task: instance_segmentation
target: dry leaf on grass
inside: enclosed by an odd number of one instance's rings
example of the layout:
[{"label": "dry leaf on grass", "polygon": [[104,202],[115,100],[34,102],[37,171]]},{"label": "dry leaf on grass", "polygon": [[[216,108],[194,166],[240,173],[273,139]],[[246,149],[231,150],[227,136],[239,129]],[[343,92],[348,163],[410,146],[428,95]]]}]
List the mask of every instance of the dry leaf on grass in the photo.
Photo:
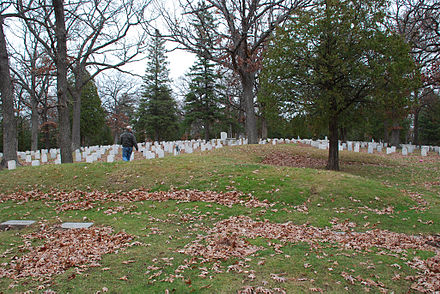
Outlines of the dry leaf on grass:
[{"label": "dry leaf on grass", "polygon": [[[30,277],[34,277],[40,280],[50,279],[53,275],[60,274],[72,267],[77,267],[80,272],[88,267],[99,266],[99,262],[104,254],[112,253],[123,248],[129,247],[134,237],[123,232],[114,234],[112,227],[94,227],[96,228],[64,230],[59,228],[44,228],[40,231],[36,233],[31,233],[23,236],[25,243],[23,249],[29,252],[19,258],[13,257],[7,265],[0,268],[0,277],[7,277],[13,279],[18,279]],[[31,240],[44,240],[42,245],[35,247],[31,246]]]}]

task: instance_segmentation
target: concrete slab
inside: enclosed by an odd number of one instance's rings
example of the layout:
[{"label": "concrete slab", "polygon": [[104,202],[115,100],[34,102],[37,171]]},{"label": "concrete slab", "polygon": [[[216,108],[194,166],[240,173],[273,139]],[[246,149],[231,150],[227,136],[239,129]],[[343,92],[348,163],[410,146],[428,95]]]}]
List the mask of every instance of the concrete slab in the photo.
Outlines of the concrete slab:
[{"label": "concrete slab", "polygon": [[31,220],[11,220],[1,223],[0,224],[0,230],[15,229],[21,229],[25,227],[29,226],[36,222],[37,221]]},{"label": "concrete slab", "polygon": [[94,224],[90,222],[86,223],[72,222],[64,222],[66,223],[62,223],[61,228],[68,229],[75,229],[88,228],[92,226]]}]

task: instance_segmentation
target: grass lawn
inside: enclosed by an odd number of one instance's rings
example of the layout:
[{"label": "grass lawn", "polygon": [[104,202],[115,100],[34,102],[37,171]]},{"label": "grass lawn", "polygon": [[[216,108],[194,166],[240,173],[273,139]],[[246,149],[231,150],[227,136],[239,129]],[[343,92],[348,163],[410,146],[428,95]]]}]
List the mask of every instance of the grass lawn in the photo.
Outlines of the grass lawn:
[{"label": "grass lawn", "polygon": [[[340,152],[340,172],[324,170],[327,152],[293,144],[227,147],[207,152],[165,157],[160,159],[110,163],[47,165],[0,171],[0,222],[13,219],[36,220],[35,224],[25,229],[0,231],[0,294],[32,291],[39,294],[49,290],[59,293],[263,293],[357,292],[410,293],[440,291],[440,155],[431,153],[428,157]],[[60,228],[61,222],[94,222],[94,227],[82,230],[65,230]]]}]

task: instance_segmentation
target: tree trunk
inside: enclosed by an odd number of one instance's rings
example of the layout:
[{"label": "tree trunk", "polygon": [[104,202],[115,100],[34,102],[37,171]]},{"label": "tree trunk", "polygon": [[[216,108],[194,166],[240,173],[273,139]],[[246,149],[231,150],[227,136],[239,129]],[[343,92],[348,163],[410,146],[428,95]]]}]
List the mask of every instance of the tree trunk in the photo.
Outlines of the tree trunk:
[{"label": "tree trunk", "polygon": [[338,118],[336,115],[329,118],[329,154],[328,158],[327,169],[332,170],[338,171],[339,169],[339,152],[338,131]]},{"label": "tree trunk", "polygon": [[384,123],[384,141],[388,143],[390,143],[389,132],[389,123],[387,119],[385,119],[383,123]]},{"label": "tree trunk", "polygon": [[398,122],[394,120],[391,132],[391,145],[396,147],[399,146],[400,140],[400,130],[401,128]]},{"label": "tree trunk", "polygon": [[72,126],[72,144],[73,150],[79,149],[81,146],[81,134],[80,130],[81,108],[81,94],[83,86],[83,69],[77,66],[75,76],[75,81],[74,90],[72,94],[73,111]]},{"label": "tree trunk", "polygon": [[413,140],[413,144],[415,145],[419,145],[419,117],[420,109],[421,108],[417,107],[414,112],[414,125]]},{"label": "tree trunk", "polygon": [[241,76],[243,91],[243,97],[245,106],[246,120],[245,128],[249,144],[258,144],[258,139],[257,128],[255,111],[254,104],[254,95],[253,90],[255,78],[255,73],[243,72]]},{"label": "tree trunk", "polygon": [[57,88],[58,106],[57,104],[59,121],[59,141],[61,152],[61,159],[62,163],[72,163],[73,161],[70,126],[69,111],[67,103],[67,91],[68,87],[67,78],[67,55],[66,32],[64,14],[63,0],[52,0],[55,16],[55,28],[57,43],[56,65],[57,67]]},{"label": "tree trunk", "polygon": [[8,160],[13,160],[18,161],[17,154],[17,128],[14,110],[14,99],[12,79],[11,80],[8,54],[6,44],[6,40],[3,29],[3,25],[4,19],[2,15],[0,15],[0,91],[2,99],[3,131],[3,165],[6,166]]},{"label": "tree trunk", "polygon": [[210,125],[208,121],[206,121],[204,125],[205,137],[205,141],[209,141],[210,137]]},{"label": "tree trunk", "polygon": [[72,146],[73,150],[79,149],[81,145],[80,121],[81,117],[81,90],[77,89],[75,86],[75,90],[72,94],[73,111],[72,120]]},{"label": "tree trunk", "polygon": [[262,134],[262,138],[263,140],[267,139],[268,135],[267,122],[265,118],[263,117],[261,117],[261,122]]},{"label": "tree trunk", "polygon": [[31,95],[31,150],[34,151],[38,150],[38,144],[39,124],[39,116],[37,108],[37,103],[36,99],[34,95]]}]

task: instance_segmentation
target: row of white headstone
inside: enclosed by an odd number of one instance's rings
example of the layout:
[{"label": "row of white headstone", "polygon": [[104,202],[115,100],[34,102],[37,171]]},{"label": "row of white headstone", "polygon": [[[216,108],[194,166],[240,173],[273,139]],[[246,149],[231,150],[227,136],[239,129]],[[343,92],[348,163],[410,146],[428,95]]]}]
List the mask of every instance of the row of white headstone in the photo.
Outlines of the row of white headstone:
[{"label": "row of white headstone", "polygon": [[[202,152],[220,148],[224,146],[234,146],[247,144],[247,140],[242,138],[237,140],[233,139],[226,139],[225,133],[221,133],[221,139],[213,139],[209,141],[200,140],[163,142],[156,142],[152,143],[148,142],[142,143],[138,143],[138,149],[146,159],[161,158],[165,157],[166,152],[175,156],[184,153],[192,153],[199,148]],[[92,163],[101,159],[107,153],[106,162],[115,162],[115,156],[121,152],[121,145],[111,145],[109,146],[100,146],[82,147],[74,151],[74,162],[81,162]],[[61,164],[61,160],[60,149],[43,149],[35,151],[18,152],[18,156],[27,163],[31,163],[32,166],[38,166],[42,163],[47,164],[52,163]],[[16,169],[16,162],[12,160],[8,162],[8,169]],[[131,156],[131,160],[134,160],[134,151]]]},{"label": "row of white headstone", "polygon": [[[201,140],[162,142],[150,142],[138,143],[138,149],[146,159],[163,158],[167,153],[175,156],[181,153],[193,153],[195,149],[202,152],[220,148],[224,146],[236,146],[248,144],[248,140],[244,138],[237,139],[227,138],[226,132],[221,132],[221,139],[213,139],[209,141]],[[110,145],[108,146],[102,146],[82,147],[74,151],[74,162],[81,162],[92,163],[102,159],[106,154],[106,161],[110,163],[115,161],[115,156],[121,152],[121,145]],[[18,152],[18,156],[27,163],[31,163],[32,166],[38,166],[42,163],[48,163],[61,164],[61,160],[60,149],[44,149],[35,151]],[[387,146],[387,143],[348,141],[339,143],[339,150],[346,150],[356,152],[360,152],[361,148],[366,148],[368,153],[379,152],[386,151],[386,155],[396,152],[396,146]],[[316,148],[324,150],[329,148],[329,142],[326,138],[322,140],[301,139],[296,139],[270,139],[260,140],[258,144],[278,144],[301,143],[309,145]],[[436,146],[421,146],[420,151],[422,156],[426,156],[430,150],[440,154],[440,147]],[[414,152],[419,147],[409,144],[405,144],[401,146],[403,156]],[[16,169],[16,162],[13,160],[8,162],[8,169]],[[134,151],[131,156],[131,160],[134,160]],[[49,159],[55,159],[50,162]]]},{"label": "row of white headstone", "polygon": [[[349,151],[360,152],[361,148],[363,149],[367,149],[367,153],[372,154],[375,150],[380,153],[384,150],[387,154],[391,154],[397,152],[396,146],[390,146],[386,143],[351,141],[345,142],[339,142],[339,151],[347,150]],[[293,140],[293,142],[299,142],[310,145],[313,147],[320,149],[325,150],[329,148],[329,142],[327,139],[321,140],[313,140],[305,139],[303,140],[299,139],[297,140]],[[440,155],[440,146],[421,146],[420,149],[420,155],[424,157],[427,156],[430,151],[434,152]],[[409,144],[400,144],[401,150],[403,156],[414,153],[419,147],[415,145]]]}]

